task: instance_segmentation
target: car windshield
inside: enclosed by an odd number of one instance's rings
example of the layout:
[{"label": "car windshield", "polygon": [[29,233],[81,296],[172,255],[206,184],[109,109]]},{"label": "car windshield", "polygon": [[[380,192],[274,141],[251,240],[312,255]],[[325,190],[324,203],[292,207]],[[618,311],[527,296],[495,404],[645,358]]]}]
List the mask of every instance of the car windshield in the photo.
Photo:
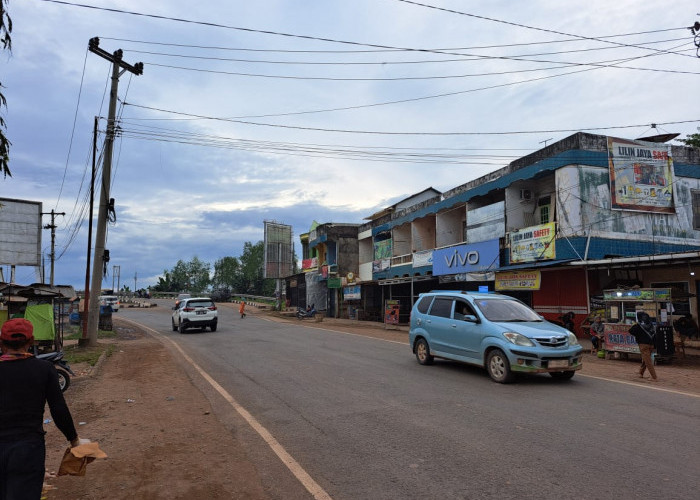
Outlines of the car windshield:
[{"label": "car windshield", "polygon": [[542,321],[541,317],[533,310],[521,302],[514,300],[492,299],[477,299],[475,302],[483,314],[489,321],[500,322],[521,322]]},{"label": "car windshield", "polygon": [[190,307],[209,307],[213,306],[213,304],[211,300],[191,300],[187,302],[187,306]]}]

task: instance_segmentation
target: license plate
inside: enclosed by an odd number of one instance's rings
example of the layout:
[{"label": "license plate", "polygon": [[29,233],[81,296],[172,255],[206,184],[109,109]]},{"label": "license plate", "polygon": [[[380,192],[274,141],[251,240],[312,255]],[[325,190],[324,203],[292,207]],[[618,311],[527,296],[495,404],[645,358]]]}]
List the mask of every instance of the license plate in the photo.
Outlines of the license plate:
[{"label": "license plate", "polygon": [[568,368],[569,364],[568,360],[550,360],[548,363],[548,368]]},{"label": "license plate", "polygon": [[197,310],[196,313],[197,315],[201,315],[206,314],[206,311],[204,310]]}]

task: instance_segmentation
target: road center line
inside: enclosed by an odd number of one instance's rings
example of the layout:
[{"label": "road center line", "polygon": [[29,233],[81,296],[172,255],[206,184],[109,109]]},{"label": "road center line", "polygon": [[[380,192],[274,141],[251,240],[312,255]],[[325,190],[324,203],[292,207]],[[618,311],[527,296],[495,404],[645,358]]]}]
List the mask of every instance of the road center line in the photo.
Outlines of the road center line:
[{"label": "road center line", "polygon": [[118,319],[135,324],[149,331],[155,336],[170,343],[183,357],[234,409],[259,435],[290,471],[314,498],[318,500],[333,500],[330,496],[303,468],[284,448],[265,427],[261,424],[220,385],[189,356],[177,343],[151,328],[131,320],[120,318]]}]

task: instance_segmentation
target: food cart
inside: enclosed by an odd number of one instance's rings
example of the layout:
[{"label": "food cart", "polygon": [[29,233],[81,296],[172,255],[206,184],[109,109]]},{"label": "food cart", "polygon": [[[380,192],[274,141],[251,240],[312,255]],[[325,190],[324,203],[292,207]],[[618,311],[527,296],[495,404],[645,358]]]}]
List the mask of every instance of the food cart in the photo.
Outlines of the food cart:
[{"label": "food cart", "polygon": [[629,329],[636,323],[638,313],[643,312],[648,314],[654,327],[655,361],[670,361],[675,351],[673,336],[671,294],[671,288],[635,288],[631,289],[604,290],[605,316],[603,342],[606,358],[623,356],[627,357],[630,353],[639,354],[640,350],[634,337],[629,333]]}]

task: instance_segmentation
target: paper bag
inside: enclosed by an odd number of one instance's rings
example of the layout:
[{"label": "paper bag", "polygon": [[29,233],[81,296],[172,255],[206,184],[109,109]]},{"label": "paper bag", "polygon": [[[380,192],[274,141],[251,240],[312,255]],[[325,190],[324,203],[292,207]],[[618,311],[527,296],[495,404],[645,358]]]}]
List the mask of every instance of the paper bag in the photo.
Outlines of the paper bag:
[{"label": "paper bag", "polygon": [[81,445],[71,448],[66,449],[57,474],[58,476],[65,475],[84,476],[86,472],[87,464],[98,458],[106,458],[107,456],[99,447],[97,442],[90,443]]}]

